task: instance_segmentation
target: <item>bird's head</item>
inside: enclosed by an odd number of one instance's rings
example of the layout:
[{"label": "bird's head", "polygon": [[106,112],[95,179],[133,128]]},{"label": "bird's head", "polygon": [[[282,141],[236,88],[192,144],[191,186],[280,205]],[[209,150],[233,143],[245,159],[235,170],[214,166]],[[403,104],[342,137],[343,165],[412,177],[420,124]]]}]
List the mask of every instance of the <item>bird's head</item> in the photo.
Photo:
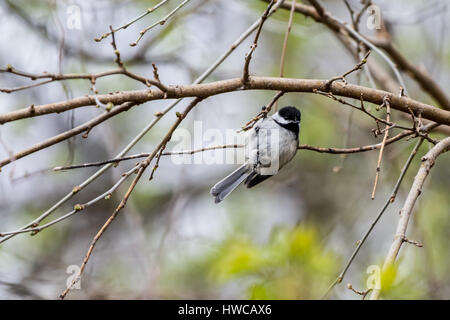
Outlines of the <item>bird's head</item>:
[{"label": "bird's head", "polygon": [[301,113],[296,107],[292,106],[286,106],[281,109],[276,113],[273,115],[273,119],[276,121],[280,124],[299,124],[301,120]]}]

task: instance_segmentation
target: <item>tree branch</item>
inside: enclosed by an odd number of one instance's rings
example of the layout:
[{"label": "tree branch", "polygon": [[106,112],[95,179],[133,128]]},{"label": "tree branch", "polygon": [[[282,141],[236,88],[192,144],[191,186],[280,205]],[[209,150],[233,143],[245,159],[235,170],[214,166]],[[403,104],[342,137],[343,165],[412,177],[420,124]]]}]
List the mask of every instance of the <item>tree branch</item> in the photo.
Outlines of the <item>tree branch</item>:
[{"label": "tree branch", "polygon": [[[450,112],[406,97],[400,97],[389,92],[378,90],[356,85],[334,82],[328,87],[328,80],[300,79],[295,79],[271,77],[255,77],[251,76],[245,90],[272,90],[288,92],[301,92],[310,93],[316,90],[323,91],[328,91],[336,95],[365,101],[380,105],[386,95],[390,100],[392,108],[410,114],[410,109],[417,116],[434,121],[440,124],[450,125]],[[133,102],[139,104],[149,101],[156,100],[192,97],[200,97],[204,98],[224,93],[242,90],[242,82],[240,78],[231,79],[202,84],[167,86],[167,93],[157,89],[127,91],[96,96],[102,104],[112,103],[117,105],[127,102]],[[89,95],[64,101],[21,109],[0,115],[0,124],[17,120],[53,113],[58,113],[85,106],[96,105],[95,96]]]},{"label": "tree branch", "polygon": [[[304,144],[298,146],[298,150],[305,150],[314,151],[319,153],[340,154],[347,154],[360,153],[380,149],[383,144],[379,142],[378,144],[368,145],[357,147],[347,148],[317,147]],[[51,169],[46,169],[46,171],[52,170],[55,171],[61,171],[84,168],[100,166],[111,163],[114,164],[124,161],[148,157],[150,153],[141,153],[128,156],[115,158],[102,161],[66,166],[58,166]],[[213,146],[190,150],[174,151],[168,151],[161,154],[162,156],[181,155],[187,154],[190,155],[201,152],[221,149],[238,148],[242,148],[244,145],[234,144],[224,144],[226,145]],[[385,141],[385,146],[386,146],[400,140],[405,137],[414,135],[414,133],[409,130],[405,130],[397,135]]]},{"label": "tree branch", "polygon": [[68,139],[83,132],[88,133],[92,128],[118,114],[128,110],[136,104],[133,102],[126,102],[121,105],[113,108],[111,111],[107,111],[87,122],[72,129],[55,136],[24,150],[17,153],[4,160],[0,161],[0,168],[14,161],[29,155],[33,153],[51,146]]}]

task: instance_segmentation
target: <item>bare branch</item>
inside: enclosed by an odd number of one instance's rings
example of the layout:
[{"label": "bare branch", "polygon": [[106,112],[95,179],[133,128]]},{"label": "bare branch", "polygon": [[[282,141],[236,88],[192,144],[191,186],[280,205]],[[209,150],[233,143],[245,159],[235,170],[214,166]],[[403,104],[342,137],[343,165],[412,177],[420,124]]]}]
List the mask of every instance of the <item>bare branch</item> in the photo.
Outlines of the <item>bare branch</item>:
[{"label": "bare branch", "polygon": [[[331,88],[327,88],[327,80],[298,79],[263,77],[255,77],[251,76],[245,90],[272,90],[288,92],[300,92],[329,91],[338,96],[359,99],[376,104],[381,105],[385,96],[389,97],[392,108],[409,114],[411,109],[417,117],[420,113],[423,118],[442,124],[450,125],[450,112],[417,101],[406,97],[400,97],[388,92],[350,84],[345,85],[337,82],[332,83]],[[170,99],[190,97],[208,97],[224,93],[242,90],[242,79],[235,78],[202,84],[169,86],[167,92],[159,90],[145,90],[127,91],[102,95],[98,95],[98,99],[105,104],[109,102],[118,105],[130,101],[138,104],[153,100]],[[95,98],[91,96],[85,96],[68,100],[34,107],[32,111],[29,107],[0,115],[0,124],[21,119],[53,113],[58,113],[77,108],[96,104]]]},{"label": "bare branch", "polygon": [[151,79],[147,79],[141,76],[136,74],[129,71],[123,67],[95,74],[82,73],[64,74],[54,74],[50,73],[36,74],[32,74],[20,71],[17,70],[10,66],[5,69],[0,69],[0,73],[9,73],[28,78],[32,80],[41,79],[50,79],[43,81],[39,82],[28,85],[21,86],[13,88],[0,88],[0,92],[11,93],[47,84],[52,82],[66,80],[85,79],[90,81],[109,76],[114,75],[124,75],[140,82],[149,87],[152,85],[154,85],[162,91],[166,91],[167,88],[159,82]]},{"label": "bare branch", "polygon": [[[109,189],[100,195],[93,199],[85,203],[81,204],[76,204],[73,209],[69,213],[65,214],[60,217],[40,226],[34,226],[27,228],[21,228],[17,230],[0,233],[0,237],[4,238],[1,242],[8,237],[8,239],[12,236],[19,234],[26,233],[31,233],[31,235],[35,235],[41,231],[50,227],[69,218],[91,206],[96,203],[102,200],[108,200],[113,192],[139,167],[137,165],[130,170],[122,174],[122,177]],[[75,187],[75,191],[78,192],[79,190]]]},{"label": "bare branch", "polygon": [[362,296],[362,300],[364,300],[369,293],[370,293],[372,289],[370,289],[370,288],[364,291],[361,291],[354,288],[351,283],[348,283],[347,286],[347,288],[356,294]]}]

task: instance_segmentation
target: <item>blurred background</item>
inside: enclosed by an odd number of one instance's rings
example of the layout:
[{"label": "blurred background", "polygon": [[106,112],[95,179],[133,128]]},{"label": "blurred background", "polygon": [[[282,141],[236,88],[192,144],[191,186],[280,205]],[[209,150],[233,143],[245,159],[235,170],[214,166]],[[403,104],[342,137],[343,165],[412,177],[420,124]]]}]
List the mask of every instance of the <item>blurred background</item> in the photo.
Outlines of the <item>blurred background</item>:
[{"label": "blurred background", "polygon": [[[237,166],[222,164],[175,164],[164,156],[152,182],[148,182],[149,169],[134,191],[127,205],[97,244],[81,280],[81,289],[69,292],[68,299],[319,299],[338,275],[360,239],[387,199],[415,142],[403,140],[386,148],[376,198],[370,200],[378,155],[377,151],[342,156],[302,150],[277,176],[250,190],[241,187],[218,206],[208,192],[212,185]],[[97,43],[94,38],[133,19],[158,2],[138,0],[61,1],[41,0],[0,0],[0,67],[5,68],[9,64],[18,69],[34,73],[94,73],[116,68],[109,38]],[[192,0],[165,24],[150,30],[136,47],[129,47],[142,29],[163,17],[180,2],[173,0],[129,27],[116,33],[116,41],[124,62],[131,71],[147,77],[152,77],[152,62],[157,65],[162,82],[166,84],[189,84],[213,63],[265,10],[267,3],[259,0],[246,1]],[[98,169],[92,168],[55,172],[46,169],[66,164],[112,159],[171,101],[152,101],[131,109],[94,128],[86,139],[80,136],[28,156],[5,167],[0,174],[0,232],[14,230],[40,215]],[[0,299],[56,299],[74,271],[68,266],[80,264],[94,236],[121,200],[131,180],[127,181],[111,197],[34,236],[22,234],[0,244]],[[444,154],[438,160],[429,177],[408,229],[408,237],[425,244],[421,249],[406,244],[400,251],[398,270],[382,293],[386,299],[450,299],[450,259],[448,244],[450,239],[449,154]],[[423,66],[444,89],[450,87],[450,27],[447,1],[402,1],[375,1],[389,25],[394,44],[416,65]],[[280,98],[280,105],[295,105],[303,111],[300,143],[326,147],[356,146],[379,143],[383,137],[374,138],[371,130],[376,126],[369,117],[324,97],[311,94],[289,93]],[[297,13],[294,18],[286,54],[285,77],[327,79],[350,70],[356,61],[327,28]],[[420,164],[419,159],[431,146],[424,143],[406,176],[396,200],[387,210],[352,265],[344,281],[331,292],[330,299],[362,299],[347,288],[347,283],[360,290],[365,290],[369,266],[382,264],[394,235],[400,209]],[[202,101],[180,126],[191,131],[195,121],[201,120],[203,129],[237,130],[271,101],[274,91],[249,91],[223,94]],[[73,111],[17,121],[0,126],[0,155],[1,159],[95,117],[102,111],[92,106]],[[8,94],[0,92],[0,111],[4,113],[31,105],[44,104],[90,94],[90,83],[85,80],[70,80]],[[289,10],[278,10],[266,23],[250,66],[252,75],[279,76],[281,50],[289,16]],[[71,211],[75,204],[86,202],[108,190],[137,160],[130,160],[112,168],[55,211],[45,222]],[[158,144],[177,115],[189,103],[187,98],[158,123],[128,154],[150,152]],[[241,77],[245,54],[253,40],[251,35],[206,81]],[[100,93],[144,88],[143,84],[122,76],[100,78],[95,85]],[[320,2],[337,17],[350,22],[347,8],[342,0]],[[430,104],[435,102],[404,74],[411,98]],[[26,85],[29,80],[0,72],[0,88]],[[367,78],[353,74],[346,80],[368,86]],[[373,35],[366,27],[367,13],[361,19],[362,34]],[[406,124],[397,112],[393,111],[393,120]],[[362,8],[360,1],[349,0],[354,9]],[[78,9],[80,25],[70,20]],[[217,157],[225,156],[225,151],[209,151]],[[385,114],[371,106],[371,111],[383,118]],[[171,151],[177,143],[173,141],[166,148]],[[371,54],[389,72],[376,54]],[[204,146],[215,145],[210,141],[205,141]]]}]

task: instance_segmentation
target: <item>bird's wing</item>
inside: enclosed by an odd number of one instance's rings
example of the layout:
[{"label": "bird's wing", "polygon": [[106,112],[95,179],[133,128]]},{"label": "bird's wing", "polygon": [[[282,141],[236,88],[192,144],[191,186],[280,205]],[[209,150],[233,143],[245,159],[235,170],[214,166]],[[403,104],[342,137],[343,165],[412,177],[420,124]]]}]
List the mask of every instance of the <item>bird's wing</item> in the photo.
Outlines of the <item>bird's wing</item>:
[{"label": "bird's wing", "polygon": [[273,176],[271,175],[262,175],[255,173],[257,172],[251,172],[253,173],[249,176],[247,178],[244,183],[245,184],[247,188],[251,188],[256,185],[262,182],[271,177]]}]

